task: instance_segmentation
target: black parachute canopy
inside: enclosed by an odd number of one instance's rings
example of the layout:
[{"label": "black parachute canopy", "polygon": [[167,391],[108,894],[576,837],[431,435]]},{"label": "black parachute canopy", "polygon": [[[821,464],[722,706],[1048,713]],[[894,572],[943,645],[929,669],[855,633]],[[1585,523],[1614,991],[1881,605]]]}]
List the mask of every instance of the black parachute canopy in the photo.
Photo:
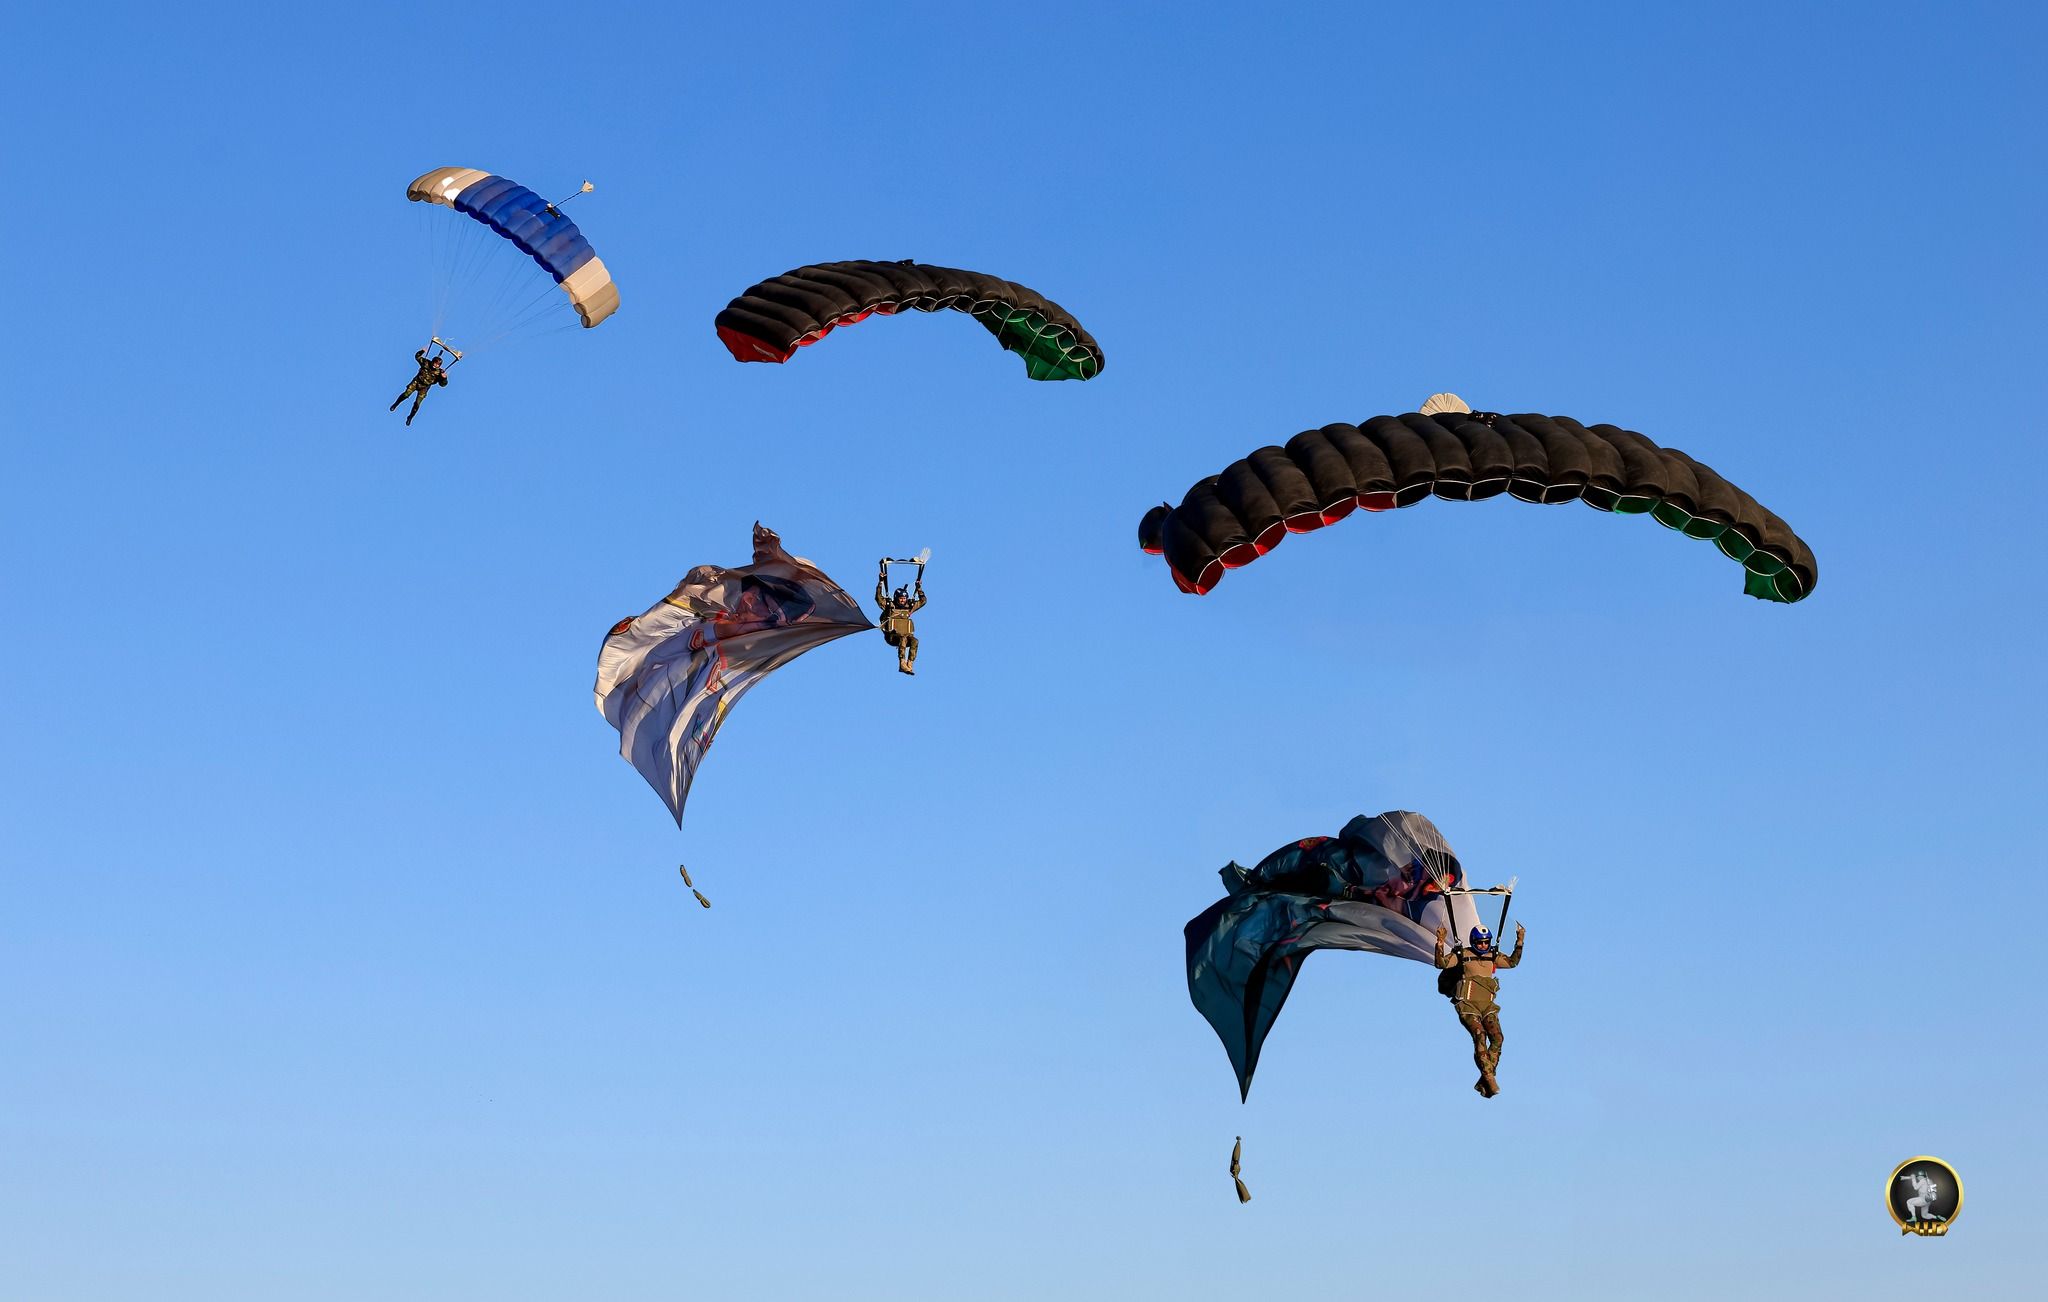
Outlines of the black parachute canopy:
[{"label": "black parachute canopy", "polygon": [[907,309],[929,312],[953,308],[975,317],[1008,349],[1023,356],[1030,378],[1037,380],[1088,379],[1102,371],[1105,358],[1093,337],[1063,308],[1027,287],[983,273],[917,263],[853,260],[804,266],[754,285],[719,313],[715,322],[719,337],[738,361],[784,362],[799,348],[815,342],[837,326],[854,324],[873,314],[889,315]]},{"label": "black parachute canopy", "polygon": [[1650,516],[1687,536],[1710,540],[1746,569],[1745,592],[1762,599],[1790,603],[1806,597],[1818,581],[1812,550],[1780,518],[1705,465],[1678,450],[1660,447],[1636,432],[1605,424],[1588,426],[1563,416],[1444,411],[1375,417],[1357,425],[1333,424],[1297,434],[1283,446],[1267,446],[1192,486],[1178,507],[1163,504],[1148,511],[1139,525],[1140,546],[1166,558],[1181,590],[1205,595],[1226,571],[1251,563],[1292,533],[1308,532],[1339,521],[1356,509],[1377,512],[1407,507],[1431,497],[1474,502],[1506,493],[1524,501],[1549,505],[1577,500],[1600,511]]}]

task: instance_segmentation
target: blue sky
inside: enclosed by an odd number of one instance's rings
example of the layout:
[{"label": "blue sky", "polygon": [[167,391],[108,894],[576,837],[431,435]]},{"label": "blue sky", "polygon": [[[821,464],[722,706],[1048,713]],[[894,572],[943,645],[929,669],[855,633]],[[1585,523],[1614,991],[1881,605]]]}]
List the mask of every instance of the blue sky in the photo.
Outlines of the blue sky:
[{"label": "blue sky", "polygon": [[[953,6],[242,9],[107,6],[11,13],[0,30],[13,276],[0,456],[0,984],[0,1273],[23,1298],[1356,1298],[1471,1285],[1530,1297],[2022,1296],[2044,1263],[2033,940],[2042,912],[2040,610],[2043,19],[2025,6],[1334,6],[1211,15],[1168,4],[1060,12]],[[1501,501],[1345,521],[1190,599],[1133,543],[1139,514],[1264,441],[1414,405],[1446,388],[1481,406],[1622,423],[1711,463],[1794,524],[1820,557],[1818,593],[1794,608],[1744,599],[1736,566],[1647,522]],[[1421,968],[1347,954],[1316,959],[1271,1039],[1248,1107],[1183,987],[1180,925],[1216,895],[1215,868],[1388,807],[1428,812],[1480,878],[1519,876],[1531,957],[1506,980],[1504,1095],[1479,1101],[1464,1039]],[[699,562],[740,563],[756,518],[858,591],[879,554],[934,548],[916,680],[869,637],[810,654],[736,710],[677,833],[589,702],[597,640]],[[443,164],[477,165],[564,194],[623,289],[616,319],[467,361],[409,431],[387,413],[432,306],[408,179]],[[780,367],[734,365],[710,318],[749,283],[805,261],[903,257],[990,270],[1040,288],[1090,325],[1109,363],[1089,384],[1038,384],[957,316],[863,324]],[[1880,1202],[1890,1168],[1926,1152],[1960,1168],[1968,1207],[1948,1241],[1901,1241]],[[1240,1209],[1222,1168],[1239,1133],[1256,1201]],[[674,872],[683,859],[716,906],[698,910]]]}]

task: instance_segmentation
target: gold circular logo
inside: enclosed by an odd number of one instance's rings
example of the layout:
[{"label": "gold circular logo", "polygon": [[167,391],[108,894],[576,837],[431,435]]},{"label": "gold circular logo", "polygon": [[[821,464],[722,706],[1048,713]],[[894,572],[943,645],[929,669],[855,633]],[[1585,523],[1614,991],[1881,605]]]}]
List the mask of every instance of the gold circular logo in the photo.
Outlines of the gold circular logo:
[{"label": "gold circular logo", "polygon": [[1887,1209],[1902,1233],[1933,1237],[1944,1236],[1960,1213],[1963,1201],[1962,1183],[1954,1168],[1941,1159],[1922,1155],[1900,1163],[1888,1179],[1885,1193]]}]

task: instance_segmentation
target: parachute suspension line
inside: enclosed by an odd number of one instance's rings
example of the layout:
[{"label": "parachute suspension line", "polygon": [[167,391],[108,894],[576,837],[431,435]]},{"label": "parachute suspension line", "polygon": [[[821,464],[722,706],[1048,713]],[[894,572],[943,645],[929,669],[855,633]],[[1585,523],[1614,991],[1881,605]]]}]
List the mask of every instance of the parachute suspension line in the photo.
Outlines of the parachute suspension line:
[{"label": "parachute suspension line", "polygon": [[427,222],[422,237],[428,272],[433,289],[433,301],[429,326],[430,336],[439,334],[445,323],[446,309],[446,286],[440,271],[443,265],[441,222]]},{"label": "parachute suspension line", "polygon": [[1382,813],[1374,820],[1382,828],[1388,842],[1395,844],[1405,844],[1412,853],[1411,861],[1421,867],[1429,880],[1437,886],[1443,909],[1446,932],[1454,951],[1463,946],[1463,939],[1456,934],[1460,925],[1455,914],[1453,889],[1449,881],[1442,861],[1443,851],[1437,847],[1422,844]]},{"label": "parachute suspension line", "polygon": [[486,339],[482,346],[491,347],[509,338],[527,339],[548,337],[553,335],[581,329],[580,322],[572,318],[556,326],[545,329],[534,329],[530,323],[514,328],[504,329]]},{"label": "parachute suspension line", "polygon": [[537,289],[531,259],[522,254],[507,260],[503,275],[498,284],[498,291],[485,315],[487,342],[495,343],[509,337],[538,333],[531,328],[554,315],[555,311],[567,307],[568,299],[560,284],[547,274],[539,275]]},{"label": "parachute suspension line", "polygon": [[474,299],[473,289],[493,260],[495,233],[482,224],[464,220],[452,225],[445,221],[438,223],[436,264],[437,304],[434,334],[440,334],[447,326],[450,312],[462,313],[462,305]]},{"label": "parachute suspension line", "polygon": [[533,260],[481,222],[465,222],[449,239],[449,250],[444,256],[435,334],[448,327],[451,314],[459,318],[466,352],[488,349],[510,337],[543,333],[532,328],[550,316],[555,306],[567,307],[567,299],[559,284],[533,264]]},{"label": "parachute suspension line", "polygon": [[478,287],[479,329],[487,339],[500,337],[503,332],[499,327],[505,316],[508,299],[524,290],[525,274],[531,268],[521,265],[527,261],[525,255],[518,253],[515,246],[499,243],[495,256],[490,259]]},{"label": "parachute suspension line", "polygon": [[501,314],[503,298],[520,291],[532,269],[529,258],[483,223],[467,222],[469,240],[457,290],[458,295],[475,309],[477,329],[487,337]]},{"label": "parachute suspension line", "polygon": [[543,286],[507,315],[506,321],[493,337],[493,340],[524,332],[527,328],[552,315],[567,299],[559,284],[544,280]]},{"label": "parachute suspension line", "polygon": [[490,347],[508,338],[557,333],[564,330],[580,327],[580,322],[572,319],[548,330],[538,330],[533,327],[555,315],[564,301],[560,287],[549,282],[545,288],[525,303],[515,312],[499,316],[495,313],[494,328],[479,342],[478,347]]},{"label": "parachute suspension line", "polygon": [[[1417,843],[1418,860],[1438,889],[1443,908],[1447,937],[1453,954],[1467,948],[1467,939],[1461,929],[1463,925],[1456,916],[1455,901],[1460,894],[1469,898],[1478,893],[1496,893],[1499,888],[1482,892],[1470,887],[1453,885],[1441,861],[1442,852],[1435,847],[1423,847]],[[1476,904],[1473,909],[1474,923],[1479,923]]]},{"label": "parachute suspension line", "polygon": [[463,277],[481,243],[466,227],[471,224],[435,220],[427,222],[429,271],[433,286],[434,299],[430,335],[440,335],[446,327],[457,302]]},{"label": "parachute suspension line", "polygon": [[1446,881],[1440,871],[1425,860],[1419,860],[1430,879],[1437,887],[1445,918],[1444,927],[1452,954],[1463,948],[1462,939],[1457,936],[1457,921]]},{"label": "parachute suspension line", "polygon": [[447,233],[442,269],[444,297],[451,308],[464,297],[475,278],[488,248],[482,229],[474,223],[464,222]]}]

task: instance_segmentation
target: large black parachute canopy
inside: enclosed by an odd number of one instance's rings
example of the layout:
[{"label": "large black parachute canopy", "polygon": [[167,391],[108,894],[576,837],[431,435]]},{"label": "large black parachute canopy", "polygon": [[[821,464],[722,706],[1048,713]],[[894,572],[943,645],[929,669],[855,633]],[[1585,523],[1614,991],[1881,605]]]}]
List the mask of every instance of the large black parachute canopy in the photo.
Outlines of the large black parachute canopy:
[{"label": "large black parachute canopy", "polygon": [[856,260],[807,265],[756,284],[734,300],[716,316],[717,333],[737,361],[781,362],[837,327],[856,323],[871,315],[890,315],[910,308],[927,313],[950,308],[967,313],[989,330],[1004,347],[1023,356],[1030,378],[1037,380],[1088,379],[1101,372],[1105,362],[1099,345],[1070,313],[1030,288],[985,273],[917,263]]},{"label": "large black parachute canopy", "polygon": [[1608,424],[1586,426],[1567,416],[1473,412],[1453,394],[1433,396],[1421,412],[1376,416],[1357,424],[1333,424],[1295,434],[1284,446],[1266,446],[1191,486],[1179,505],[1156,505],[1139,522],[1140,547],[1165,557],[1181,590],[1205,595],[1228,570],[1247,565],[1294,533],[1308,532],[1339,521],[1357,509],[1380,512],[1410,507],[1432,496],[1450,501],[1478,501],[1505,493],[1526,502],[1551,505],[1577,500],[1604,513],[1648,514],[1667,527],[1714,544],[1745,567],[1745,592],[1762,599],[1791,604],[1810,594],[1817,581],[1817,564],[1809,547],[1786,523],[1736,485],[1682,451],[1658,446],[1639,433]]}]

